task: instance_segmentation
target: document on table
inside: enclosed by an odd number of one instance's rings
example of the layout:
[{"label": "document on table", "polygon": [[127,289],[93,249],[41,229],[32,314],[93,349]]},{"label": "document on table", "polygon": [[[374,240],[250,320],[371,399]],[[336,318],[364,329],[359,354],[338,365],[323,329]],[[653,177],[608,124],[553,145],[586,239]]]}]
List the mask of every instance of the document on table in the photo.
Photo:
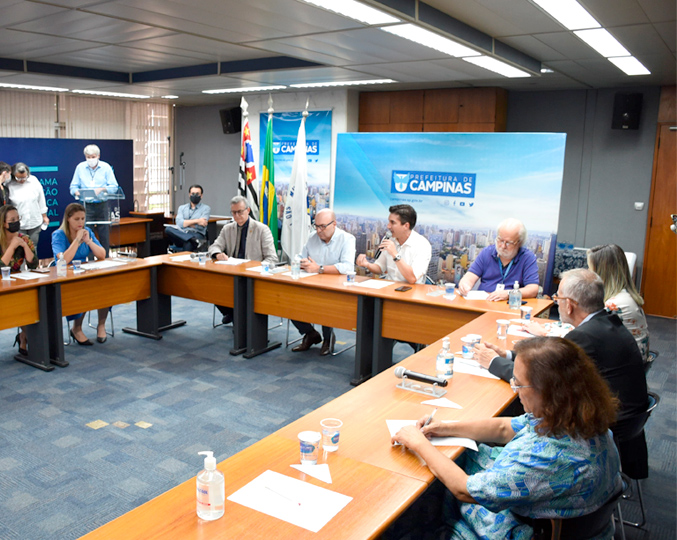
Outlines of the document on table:
[{"label": "document on table", "polygon": [[248,259],[241,259],[233,257],[231,257],[226,260],[225,261],[221,260],[214,261],[215,264],[226,265],[237,265],[245,263],[251,261]]},{"label": "document on table", "polygon": [[262,266],[258,266],[256,267],[251,267],[246,269],[249,271],[253,271],[259,273],[263,275],[271,275],[280,273],[288,271],[286,267],[282,267],[270,268],[269,272],[264,274]]},{"label": "document on table", "polygon": [[[433,437],[429,440],[433,446],[459,446],[478,451],[477,443],[472,439],[461,437]],[[386,420],[386,421],[391,437],[395,435],[399,430],[406,426],[416,426],[416,420]]]},{"label": "document on table", "polygon": [[29,272],[21,272],[12,275],[13,278],[16,278],[24,280],[28,280],[39,279],[45,277],[49,277],[49,274],[41,274]]},{"label": "document on table", "polygon": [[122,266],[126,264],[125,262],[120,262],[109,260],[103,260],[82,264],[80,268],[87,270],[104,269],[111,268],[119,266]]},{"label": "document on table", "polygon": [[267,470],[227,498],[228,500],[311,531],[317,533],[353,499],[351,497],[271,471]]},{"label": "document on table", "polygon": [[497,377],[484,368],[477,362],[471,359],[464,359],[459,356],[463,353],[459,352],[455,354],[454,363],[454,368],[455,372],[469,374],[492,379],[500,379]]},{"label": "document on table", "polygon": [[466,294],[465,299],[468,300],[487,300],[489,293],[485,291],[475,290],[471,290]]},{"label": "document on table", "polygon": [[183,254],[185,255],[173,256],[175,257],[170,257],[170,260],[176,262],[181,262],[190,261],[191,259],[191,254]]},{"label": "document on table", "polygon": [[[301,270],[299,276],[299,278],[312,277],[310,276],[318,275],[318,273],[311,273]],[[287,271],[282,274],[284,276],[290,276],[291,278],[292,274],[291,271]]]},{"label": "document on table", "polygon": [[508,328],[507,334],[516,336],[529,338],[534,336],[530,333],[522,330],[521,324],[517,325],[518,324],[510,324]]},{"label": "document on table", "polygon": [[355,283],[355,286],[363,287],[373,289],[381,289],[393,284],[396,282],[386,280],[368,279],[368,280]]}]

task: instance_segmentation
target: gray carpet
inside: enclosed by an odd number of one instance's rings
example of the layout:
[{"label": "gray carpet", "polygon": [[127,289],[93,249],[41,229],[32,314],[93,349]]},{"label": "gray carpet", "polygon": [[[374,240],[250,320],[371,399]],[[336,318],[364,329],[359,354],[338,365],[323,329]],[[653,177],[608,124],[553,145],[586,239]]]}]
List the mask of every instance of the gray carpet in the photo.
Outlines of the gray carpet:
[{"label": "gray carpet", "polygon": [[[279,349],[249,360],[227,354],[233,340],[229,327],[212,328],[212,306],[175,298],[174,315],[189,320],[189,325],[170,331],[158,342],[121,333],[122,326],[136,326],[134,305],[114,307],[116,334],[105,343],[87,347],[72,345],[66,348],[70,367],[45,373],[13,361],[13,330],[0,331],[0,539],[40,540],[77,538],[196,474],[203,462],[197,451],[212,450],[220,461],[350,389],[353,361],[352,350],[336,357],[320,358],[318,346],[303,354]],[[649,377],[650,387],[661,394],[662,401],[648,427],[652,475],[644,484],[650,523],[647,531],[627,538],[675,538],[675,322],[651,318],[652,347],[661,353]],[[396,345],[395,360],[412,354],[408,345]],[[270,331],[271,339],[284,341],[285,326]],[[354,335],[338,330],[338,341],[352,342]],[[96,331],[85,329],[91,338]]]}]

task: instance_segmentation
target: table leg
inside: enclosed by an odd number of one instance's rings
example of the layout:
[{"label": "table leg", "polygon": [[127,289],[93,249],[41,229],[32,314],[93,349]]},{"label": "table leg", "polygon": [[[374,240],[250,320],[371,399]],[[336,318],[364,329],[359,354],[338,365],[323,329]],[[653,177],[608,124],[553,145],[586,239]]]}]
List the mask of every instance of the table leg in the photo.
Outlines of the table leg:
[{"label": "table leg", "polygon": [[251,358],[258,355],[280,347],[281,342],[268,343],[268,315],[259,314],[254,311],[254,299],[255,279],[251,278],[246,278],[247,284],[246,319],[247,352],[243,356],[246,358]]},{"label": "table leg", "polygon": [[372,355],[374,343],[374,308],[375,298],[359,295],[358,300],[355,357],[354,375],[350,382],[351,385],[356,386],[369,379],[372,375]]},{"label": "table leg", "polygon": [[378,298],[375,301],[373,323],[374,321],[373,331],[374,339],[373,344],[372,377],[392,366],[392,352],[394,344],[394,340],[389,338],[382,338],[382,331],[383,309],[383,300]]},{"label": "table leg", "polygon": [[233,297],[234,301],[233,316],[233,347],[230,351],[230,355],[239,355],[247,352],[247,278],[235,275],[233,285]]},{"label": "table leg", "polygon": [[[47,301],[47,287],[38,287],[39,322],[31,325],[27,325],[23,327],[28,341],[28,356],[24,356],[20,354],[15,355],[15,359],[18,361],[45,371],[52,371],[55,367],[50,365],[49,344],[49,325]],[[66,361],[65,366],[69,365]]]},{"label": "table leg", "polygon": [[150,221],[144,224],[146,229],[145,241],[141,243],[137,243],[137,255],[142,258],[149,257],[151,254],[150,228]]},{"label": "table leg", "polygon": [[63,331],[63,319],[61,303],[61,288],[60,284],[56,283],[46,287],[46,298],[48,327],[49,355],[51,363],[60,367],[65,367],[69,364],[65,359],[65,355]]}]

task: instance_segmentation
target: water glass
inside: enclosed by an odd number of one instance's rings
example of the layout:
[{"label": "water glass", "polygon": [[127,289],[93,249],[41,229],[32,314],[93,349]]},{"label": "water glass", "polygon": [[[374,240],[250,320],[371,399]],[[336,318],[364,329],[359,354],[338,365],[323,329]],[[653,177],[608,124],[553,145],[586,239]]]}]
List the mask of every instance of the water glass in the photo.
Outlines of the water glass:
[{"label": "water glass", "polygon": [[318,451],[321,435],[319,432],[309,431],[304,431],[297,434],[300,442],[300,458],[301,464],[316,464],[318,457]]},{"label": "water glass", "polygon": [[202,253],[198,253],[198,261],[199,265],[204,266],[206,265],[207,254],[203,252]]},{"label": "water glass", "polygon": [[499,319],[495,322],[497,322],[497,337],[500,339],[506,339],[507,337],[507,332],[509,324],[509,320],[503,319]]},{"label": "water glass", "polygon": [[80,260],[73,260],[72,263],[74,273],[78,273],[83,271],[81,267],[82,261]]},{"label": "water glass", "polygon": [[340,430],[343,424],[341,420],[333,418],[328,418],[321,421],[322,437],[322,444],[325,451],[334,452],[338,450]]},{"label": "water glass", "polygon": [[10,277],[11,268],[7,266],[5,266],[1,268],[2,278],[2,280],[8,280],[12,279]]}]

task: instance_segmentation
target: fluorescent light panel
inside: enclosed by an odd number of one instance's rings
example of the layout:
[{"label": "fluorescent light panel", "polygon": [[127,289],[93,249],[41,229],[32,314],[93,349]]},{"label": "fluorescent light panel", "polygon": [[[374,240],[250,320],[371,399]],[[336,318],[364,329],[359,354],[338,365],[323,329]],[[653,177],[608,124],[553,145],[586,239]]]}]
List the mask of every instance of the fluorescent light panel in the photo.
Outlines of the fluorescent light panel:
[{"label": "fluorescent light panel", "polygon": [[264,91],[281,90],[286,88],[286,86],[279,85],[277,86],[265,86],[251,87],[231,88],[225,89],[203,90],[202,93],[210,94],[233,93],[242,93]]},{"label": "fluorescent light panel", "polygon": [[456,42],[430,31],[412,24],[404,24],[380,28],[382,30],[454,57],[479,56],[480,53]]},{"label": "fluorescent light panel", "polygon": [[346,17],[369,25],[373,25],[395,23],[401,22],[400,20],[392,16],[381,11],[363,4],[354,0],[302,0],[306,3],[314,5],[341,15]]},{"label": "fluorescent light panel", "polygon": [[180,97],[177,95],[164,95],[160,97],[164,99],[177,99]]},{"label": "fluorescent light panel", "polygon": [[322,82],[316,83],[309,83],[291,84],[290,87],[297,88],[309,88],[326,87],[347,86],[360,85],[383,84],[395,83],[396,81],[389,79],[380,79],[376,80],[345,81]]},{"label": "fluorescent light panel", "polygon": [[600,28],[601,25],[575,0],[531,0],[569,30],[576,30],[594,28]]},{"label": "fluorescent light panel", "polygon": [[132,94],[112,92],[91,90],[81,90],[77,89],[71,91],[74,93],[79,94],[94,95],[110,97],[128,98],[141,99],[147,99],[151,97],[147,95]]},{"label": "fluorescent light panel", "polygon": [[507,64],[494,58],[483,56],[463,58],[463,60],[483,68],[494,72],[509,78],[530,77],[530,74],[524,71]]},{"label": "fluorescent light panel", "polygon": [[607,59],[614,64],[629,76],[644,75],[648,75],[652,73],[633,56],[609,58]]},{"label": "fluorescent light panel", "polygon": [[67,92],[68,90],[67,88],[53,87],[26,85],[18,84],[0,83],[0,88],[5,88],[27,90],[33,90],[55,92]]},{"label": "fluorescent light panel", "polygon": [[574,34],[603,56],[608,58],[609,57],[630,56],[630,52],[605,29],[601,28],[600,29],[584,30],[575,31]]}]

